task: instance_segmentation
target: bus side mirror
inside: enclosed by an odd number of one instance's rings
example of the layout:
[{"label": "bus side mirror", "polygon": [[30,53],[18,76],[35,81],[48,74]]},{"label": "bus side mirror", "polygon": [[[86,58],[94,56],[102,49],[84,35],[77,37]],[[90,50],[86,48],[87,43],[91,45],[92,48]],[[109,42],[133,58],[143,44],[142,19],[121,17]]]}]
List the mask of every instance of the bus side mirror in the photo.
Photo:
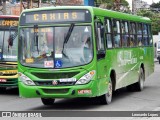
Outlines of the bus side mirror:
[{"label": "bus side mirror", "polygon": [[98,61],[100,59],[105,58],[106,52],[105,50],[100,50],[99,52],[98,50],[97,57]]},{"label": "bus side mirror", "polygon": [[98,27],[99,30],[100,28],[100,32],[101,34],[100,35],[101,39],[104,35],[104,28],[103,23],[99,22],[101,23],[98,23],[97,27]]}]

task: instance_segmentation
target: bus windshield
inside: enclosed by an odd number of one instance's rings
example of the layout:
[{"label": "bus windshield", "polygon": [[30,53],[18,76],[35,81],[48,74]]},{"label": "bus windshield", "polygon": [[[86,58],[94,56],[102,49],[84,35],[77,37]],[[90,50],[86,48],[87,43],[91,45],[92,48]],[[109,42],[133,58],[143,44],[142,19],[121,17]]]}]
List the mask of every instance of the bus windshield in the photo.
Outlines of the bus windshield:
[{"label": "bus windshield", "polygon": [[[17,47],[17,43],[16,43],[17,41],[17,37],[18,39],[17,34],[17,30],[8,30],[10,29],[6,30],[1,30],[0,28],[0,61],[17,61],[17,49],[16,51]],[[11,40],[12,42],[10,45]]]},{"label": "bus windshield", "polygon": [[72,23],[70,26],[52,27],[42,27],[36,26],[28,28],[20,28],[20,35],[19,57],[21,64],[25,65],[26,66],[44,68],[62,68],[78,66],[84,65],[90,63],[93,58],[93,43],[91,35],[91,26],[80,26],[74,25],[73,27]]}]

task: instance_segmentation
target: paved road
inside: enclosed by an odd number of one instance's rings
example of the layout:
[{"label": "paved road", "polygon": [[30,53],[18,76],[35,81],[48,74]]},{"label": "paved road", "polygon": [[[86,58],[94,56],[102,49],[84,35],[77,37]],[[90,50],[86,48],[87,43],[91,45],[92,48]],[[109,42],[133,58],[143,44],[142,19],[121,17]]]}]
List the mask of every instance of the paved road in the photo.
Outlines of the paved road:
[{"label": "paved road", "polygon": [[[4,92],[0,91],[0,111],[21,111],[38,110],[49,111],[47,110],[65,111],[63,110],[70,111],[78,110],[89,111],[160,111],[160,66],[157,61],[156,63],[155,61],[155,71],[151,76],[146,79],[145,86],[144,90],[141,92],[129,92],[124,88],[117,91],[113,96],[113,100],[111,104],[109,105],[96,105],[89,100],[91,99],[57,99],[54,106],[45,106],[42,104],[40,99],[36,98],[33,99],[19,98],[17,89],[10,89]],[[141,119],[144,120],[144,119],[145,118]]]}]

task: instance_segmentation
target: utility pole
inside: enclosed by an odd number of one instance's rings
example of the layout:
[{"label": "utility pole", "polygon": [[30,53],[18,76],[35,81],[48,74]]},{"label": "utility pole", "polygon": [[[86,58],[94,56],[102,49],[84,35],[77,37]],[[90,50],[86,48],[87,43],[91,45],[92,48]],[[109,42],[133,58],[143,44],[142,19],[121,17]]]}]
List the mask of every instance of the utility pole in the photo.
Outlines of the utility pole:
[{"label": "utility pole", "polygon": [[38,9],[41,5],[41,0],[33,1],[35,0],[26,0],[26,4],[27,2],[26,6],[23,2],[23,0],[20,0],[20,13],[21,13],[23,9],[30,9],[34,7],[34,4],[37,4]]},{"label": "utility pole", "polygon": [[3,5],[2,3],[3,9],[3,15],[6,15],[6,0],[3,0]]},{"label": "utility pole", "polygon": [[114,10],[119,11],[120,10],[120,6],[121,0],[114,0]]},{"label": "utility pole", "polygon": [[132,0],[132,13],[135,14],[135,9],[134,0]]}]

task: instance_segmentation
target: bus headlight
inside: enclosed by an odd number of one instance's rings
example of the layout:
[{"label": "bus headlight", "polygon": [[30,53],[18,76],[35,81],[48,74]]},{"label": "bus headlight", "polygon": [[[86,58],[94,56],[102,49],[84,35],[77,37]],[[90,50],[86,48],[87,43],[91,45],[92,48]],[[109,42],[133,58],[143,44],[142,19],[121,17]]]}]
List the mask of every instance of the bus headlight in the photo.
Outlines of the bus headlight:
[{"label": "bus headlight", "polygon": [[76,83],[77,84],[85,84],[89,82],[90,80],[91,82],[91,80],[95,74],[95,70],[93,70],[89,72],[80,78]]},{"label": "bus headlight", "polygon": [[32,86],[36,84],[30,79],[30,78],[23,74],[19,72],[18,74],[21,81],[26,85]]}]

